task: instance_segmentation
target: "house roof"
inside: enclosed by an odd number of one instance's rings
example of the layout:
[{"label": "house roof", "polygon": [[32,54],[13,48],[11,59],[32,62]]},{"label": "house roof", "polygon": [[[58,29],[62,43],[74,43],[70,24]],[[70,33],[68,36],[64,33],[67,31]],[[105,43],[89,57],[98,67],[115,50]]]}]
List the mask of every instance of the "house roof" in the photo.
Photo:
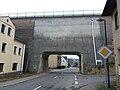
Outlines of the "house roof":
[{"label": "house roof", "polygon": [[13,23],[9,17],[7,16],[0,16],[0,21],[10,26],[15,29],[15,27]]},{"label": "house roof", "polygon": [[117,4],[116,5],[116,0],[107,0],[107,1],[104,8],[102,15],[103,16],[110,16],[115,8]]}]

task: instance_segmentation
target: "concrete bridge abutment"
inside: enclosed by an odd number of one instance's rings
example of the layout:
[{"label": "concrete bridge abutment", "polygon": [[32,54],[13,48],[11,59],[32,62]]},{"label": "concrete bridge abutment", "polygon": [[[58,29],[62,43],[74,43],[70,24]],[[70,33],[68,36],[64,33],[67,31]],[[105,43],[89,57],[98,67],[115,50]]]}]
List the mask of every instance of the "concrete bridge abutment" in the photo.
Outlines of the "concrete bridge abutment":
[{"label": "concrete bridge abutment", "polygon": [[64,54],[65,55],[77,55],[79,58],[79,73],[83,73],[80,71],[84,71],[80,69],[82,69],[81,66],[82,68],[81,63],[81,53],[80,52],[76,52],[75,50],[75,52],[71,51],[67,52],[69,51],[64,52],[66,51],[45,51],[47,52],[42,52],[44,53],[40,54],[40,58],[38,63],[39,63],[38,67],[39,65],[37,72],[38,73],[46,72],[49,71],[48,62],[49,56],[53,54],[60,55]]},{"label": "concrete bridge abutment", "polygon": [[[92,29],[94,33],[95,43],[96,49],[96,53],[102,45],[103,47],[104,39],[104,26],[99,23],[100,22],[95,21],[101,17],[97,15],[98,16],[93,15],[91,16],[87,15],[89,16],[71,16],[51,17],[47,17],[27,18],[20,18],[12,19],[13,23],[15,24],[16,30],[16,35],[21,37],[22,40],[26,43],[26,47],[25,66],[26,66],[25,69],[30,72],[36,72],[41,73],[39,72],[47,71],[47,66],[48,56],[46,59],[47,54],[51,54],[54,52],[58,52],[58,54],[61,52],[65,52],[69,51],[72,52],[76,52],[76,51],[81,53],[80,56],[82,61],[79,63],[83,62],[82,66],[80,67],[82,68],[81,73],[83,73],[89,69],[92,68],[94,68],[96,63],[94,56],[93,39]],[[108,39],[108,43],[112,41],[112,37],[111,22],[106,22],[107,26]],[[101,56],[100,57],[97,53],[97,59],[102,59]],[[92,24],[92,19],[93,21],[93,27]],[[82,58],[81,56],[82,53]],[[44,52],[44,56],[43,54]]]}]

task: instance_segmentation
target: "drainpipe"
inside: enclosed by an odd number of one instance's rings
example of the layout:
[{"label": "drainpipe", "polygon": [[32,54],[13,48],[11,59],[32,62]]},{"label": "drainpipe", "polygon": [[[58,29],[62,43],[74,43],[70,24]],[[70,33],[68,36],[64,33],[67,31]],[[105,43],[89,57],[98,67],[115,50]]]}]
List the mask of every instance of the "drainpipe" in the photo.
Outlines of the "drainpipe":
[{"label": "drainpipe", "polygon": [[25,44],[23,44],[22,56],[21,63],[21,68],[20,69],[22,75],[23,69],[24,60],[25,50]]},{"label": "drainpipe", "polygon": [[94,54],[96,64],[97,66],[97,58],[96,51],[95,40],[93,28],[94,28],[93,25],[94,25],[93,20],[94,19],[91,19],[92,25],[92,29],[91,27],[92,33],[92,38],[93,42]]}]

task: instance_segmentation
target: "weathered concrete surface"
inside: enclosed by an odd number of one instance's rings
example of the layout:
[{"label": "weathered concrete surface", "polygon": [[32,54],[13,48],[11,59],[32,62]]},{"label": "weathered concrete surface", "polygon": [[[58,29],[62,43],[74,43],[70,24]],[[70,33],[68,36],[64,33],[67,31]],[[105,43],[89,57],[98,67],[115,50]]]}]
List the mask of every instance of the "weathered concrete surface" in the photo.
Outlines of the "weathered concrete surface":
[{"label": "weathered concrete surface", "polygon": [[26,45],[25,57],[24,64],[24,71],[26,71],[28,66],[29,60],[29,55],[30,57],[29,53],[30,47],[32,40],[33,36],[34,26],[35,20],[33,19],[20,19],[16,18],[18,19],[12,19],[13,22],[16,28],[16,30],[15,35],[21,39]]},{"label": "weathered concrete surface", "polygon": [[42,53],[46,51],[54,51],[58,52],[65,51],[71,51],[74,55],[74,51],[76,51],[82,53],[84,58],[84,69],[87,69],[95,66],[95,63],[93,51],[92,33],[91,29],[92,30],[91,20],[92,18],[95,20],[94,23],[94,33],[96,40],[97,38],[96,42],[97,48],[101,48],[99,47],[103,45],[103,43],[102,42],[100,29],[99,24],[96,20],[99,18],[97,17],[64,17],[60,18],[40,18],[35,20],[35,25],[33,39],[31,51],[31,56],[32,54],[31,59],[29,71],[34,71],[38,69],[33,69],[33,66],[37,68],[37,65],[35,64],[39,64],[40,57],[40,53]]},{"label": "weathered concrete surface", "polygon": [[[15,24],[15,26],[18,27],[17,30],[16,32],[20,31],[21,35],[25,32],[24,31],[22,32],[26,26],[29,28],[28,26],[32,26],[34,27],[34,31],[33,28],[28,30],[32,33],[28,33],[27,32],[26,37],[30,38],[31,38],[30,41],[27,42],[27,44],[29,48],[29,54],[27,58],[29,58],[29,65],[28,70],[32,72],[40,72],[44,70],[47,70],[48,66],[47,64],[48,62],[48,58],[50,54],[65,54],[72,54],[79,55],[80,53],[83,54],[84,71],[85,70],[89,69],[95,66],[95,62],[93,49],[92,30],[92,20],[90,19],[93,19],[93,27],[95,38],[96,49],[98,50],[102,45],[103,47],[104,35],[104,30],[103,25],[96,21],[99,17],[100,16],[82,16],[80,17],[64,17],[38,18],[33,18],[26,20],[26,24],[20,24],[23,25],[19,27],[18,28],[20,20],[24,22],[24,19],[17,20],[17,19],[13,20]],[[109,29],[109,39],[107,40],[111,41],[112,40],[111,33],[111,29]],[[28,20],[33,21],[32,25],[27,22]],[[108,24],[107,27],[111,27],[111,23],[106,23]],[[102,58],[98,55],[97,54],[97,59],[101,59]],[[22,29],[18,29],[22,27],[25,27],[21,30]],[[35,26],[34,23],[34,19],[35,21]],[[32,35],[29,37],[29,34]],[[25,39],[24,35],[23,38],[24,39]],[[78,52],[77,54],[74,52]],[[14,21],[16,20],[16,22]],[[45,53],[46,52],[48,53]]]}]

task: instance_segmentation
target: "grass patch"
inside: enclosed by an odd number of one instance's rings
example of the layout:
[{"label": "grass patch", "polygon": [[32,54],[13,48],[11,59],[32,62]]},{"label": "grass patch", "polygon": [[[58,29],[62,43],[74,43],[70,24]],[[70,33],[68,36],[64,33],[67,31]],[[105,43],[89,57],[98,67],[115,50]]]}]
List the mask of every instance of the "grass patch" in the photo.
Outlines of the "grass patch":
[{"label": "grass patch", "polygon": [[23,78],[28,77],[34,75],[38,75],[35,73],[22,73],[24,74],[14,75],[13,75],[5,77],[0,77],[0,82],[3,82],[13,80]]},{"label": "grass patch", "polygon": [[[106,87],[103,85],[102,85],[96,90],[106,90]],[[114,85],[111,85],[109,89],[107,90],[117,90]]]},{"label": "grass patch", "polygon": [[[103,67],[100,69],[96,67],[96,68],[89,69],[85,71],[85,74],[90,75],[104,75],[105,73],[105,71]],[[115,67],[111,67],[113,66],[109,67],[109,71],[110,75],[115,75]]]}]

